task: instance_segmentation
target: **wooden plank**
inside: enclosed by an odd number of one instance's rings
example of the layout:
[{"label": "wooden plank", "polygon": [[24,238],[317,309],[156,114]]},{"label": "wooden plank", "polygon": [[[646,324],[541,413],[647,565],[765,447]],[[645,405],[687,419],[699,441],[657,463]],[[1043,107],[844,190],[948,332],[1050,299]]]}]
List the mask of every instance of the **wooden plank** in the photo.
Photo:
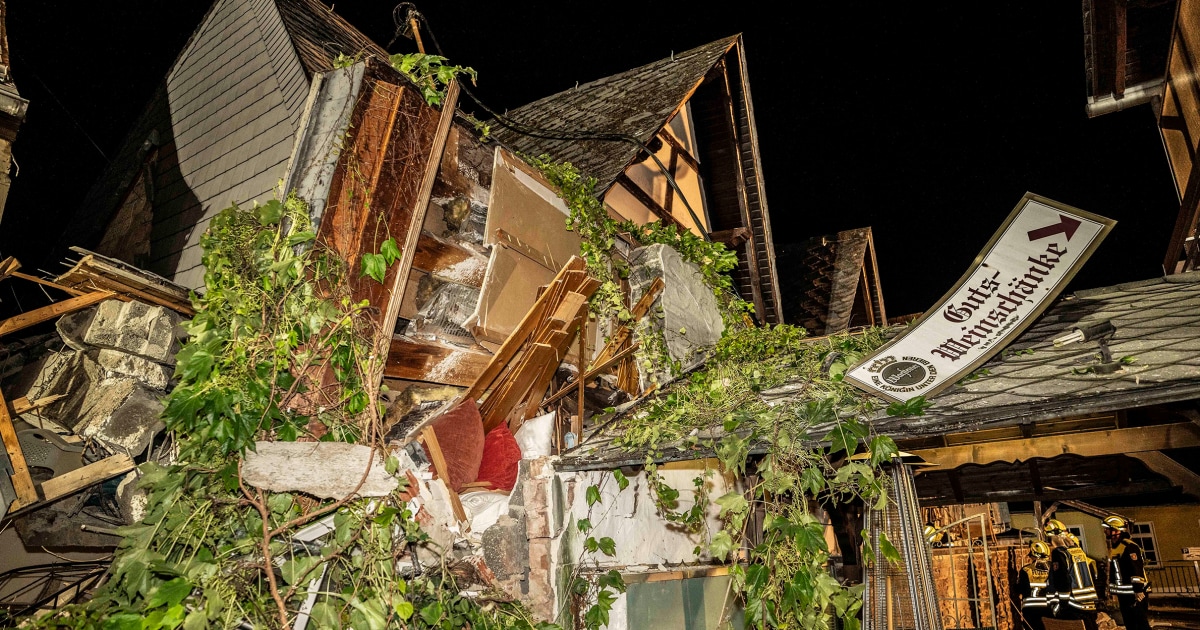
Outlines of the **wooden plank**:
[{"label": "wooden plank", "polygon": [[1127,3],[1123,0],[1118,0],[1113,4],[1114,16],[1115,45],[1114,56],[1114,73],[1113,94],[1118,99],[1123,98],[1126,86],[1127,60]]},{"label": "wooden plank", "polygon": [[1200,446],[1200,427],[1190,422],[1141,427],[1082,432],[952,446],[910,451],[935,465],[918,469],[918,473],[934,470],[952,469],[967,463],[981,464],[1024,461],[1037,457],[1048,458],[1067,453],[1085,456],[1114,455]]},{"label": "wooden plank", "polygon": [[[546,362],[554,360],[555,349],[548,345],[535,343],[525,354],[519,367],[506,382],[506,388],[490,407],[491,413],[484,415],[485,431],[489,431],[503,422],[518,404],[523,400],[533,384],[538,378]],[[488,403],[493,403],[493,398],[489,397]]]},{"label": "wooden plank", "polygon": [[[409,211],[408,224],[401,250],[402,256],[397,265],[387,300],[381,332],[384,339],[390,339],[394,333],[401,303],[429,203],[455,113],[460,88],[457,81],[451,81],[442,102],[442,108],[427,159],[419,190]],[[408,151],[407,147],[400,147],[401,152]],[[393,230],[401,226],[393,225]]]},{"label": "wooden plank", "polygon": [[691,231],[684,226],[674,216],[634,182],[629,177],[626,173],[622,173],[615,182],[620,185],[625,189],[640,203],[656,216],[665,224],[674,225],[685,231]]},{"label": "wooden plank", "polygon": [[91,293],[71,298],[15,316],[0,322],[0,336],[30,327],[68,313],[77,311],[114,296],[113,294],[104,290]]},{"label": "wooden plank", "polygon": [[439,479],[443,480],[448,493],[453,511],[458,521],[464,522],[468,520],[458,494],[450,484],[450,478],[448,474],[448,466],[434,430],[431,426],[427,426],[422,430],[421,438],[429,452]]},{"label": "wooden plank", "polygon": [[16,258],[9,256],[0,261],[0,281],[12,275],[14,275],[21,266],[19,261]]},{"label": "wooden plank", "polygon": [[59,499],[91,486],[132,470],[136,465],[129,455],[123,453],[112,456],[50,479],[41,484],[42,493],[46,502]]},{"label": "wooden plank", "polygon": [[592,379],[610,369],[619,362],[628,357],[639,347],[636,342],[629,347],[584,373],[583,378],[579,379],[577,383],[569,383],[565,385],[549,398],[542,402],[543,406],[552,404],[567,395],[577,386],[582,390],[586,383]]},{"label": "wooden plank", "polygon": [[13,424],[8,412],[8,405],[0,393],[0,434],[8,455],[13,472],[11,476],[12,484],[17,496],[17,501],[24,505],[36,502],[38,497]]},{"label": "wooden plank", "polygon": [[[631,311],[632,316],[629,323],[636,323],[646,315],[664,285],[662,278],[656,278],[648,288]],[[598,362],[603,362],[621,349],[632,333],[632,328],[626,325],[619,328],[610,341],[594,359]]]},{"label": "wooden plank", "polygon": [[[541,322],[539,314],[547,305],[549,298],[549,292],[545,292],[537,300],[534,305],[497,351],[488,365],[470,387],[464,397],[470,399],[478,399],[493,383]],[[583,269],[584,263],[582,259],[576,256],[571,258],[555,278],[560,278],[570,271]]]},{"label": "wooden plank", "polygon": [[560,329],[565,328],[567,324],[574,321],[577,317],[580,310],[587,302],[588,298],[582,294],[572,291],[568,291],[553,314],[548,320],[551,324]]},{"label": "wooden plank", "polygon": [[21,397],[14,400],[8,404],[11,415],[19,415],[45,407],[66,397],[66,394],[60,394],[41,398],[30,402],[27,397]]},{"label": "wooden plank", "polygon": [[[84,295],[85,292],[34,276],[20,272],[12,271],[8,276],[25,280],[62,291],[74,296]],[[3,270],[0,270],[0,280],[2,280],[4,275]]]},{"label": "wooden plank", "polygon": [[492,359],[491,355],[481,351],[466,349],[430,341],[423,341],[401,336],[394,336],[390,346],[383,376],[390,378],[429,382],[464,387],[473,384]]},{"label": "wooden plank", "polygon": [[430,274],[440,279],[477,288],[481,287],[489,259],[477,253],[423,231],[419,236],[412,263],[413,268]]}]

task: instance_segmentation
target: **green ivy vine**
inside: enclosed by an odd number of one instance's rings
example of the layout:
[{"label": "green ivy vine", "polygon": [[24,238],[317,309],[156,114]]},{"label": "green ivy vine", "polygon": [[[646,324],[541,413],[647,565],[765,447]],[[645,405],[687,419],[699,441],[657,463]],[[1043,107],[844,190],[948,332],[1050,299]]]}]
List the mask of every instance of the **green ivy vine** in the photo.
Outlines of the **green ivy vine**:
[{"label": "green ivy vine", "polygon": [[[898,450],[888,436],[874,434],[867,420],[878,409],[876,401],[841,380],[847,368],[886,341],[882,329],[810,340],[803,329],[791,326],[739,328],[721,340],[707,366],[670,385],[609,431],[609,436],[630,451],[649,453],[644,468],[658,513],[672,525],[703,536],[702,550],[730,565],[734,588],[751,627],[822,628],[837,616],[845,629],[857,629],[863,586],[842,584],[829,573],[829,554],[819,510],[848,502],[861,502],[868,509],[884,509],[888,503],[888,479],[883,470]],[[662,481],[654,463],[666,444],[695,452],[697,457],[715,456],[723,472],[742,481],[742,487],[715,498],[707,496],[712,470],[693,479],[695,502],[688,510],[677,509],[678,490]],[[897,416],[921,415],[930,404],[921,397],[888,406],[886,413]],[[877,549],[864,549],[867,560],[898,561],[898,551],[884,538]],[[721,528],[707,531],[709,506],[717,506]],[[752,531],[750,514],[759,511],[763,531]],[[773,397],[784,384],[793,389],[788,396]],[[720,431],[713,436],[713,418],[721,418]],[[850,458],[863,451],[870,456]]]},{"label": "green ivy vine", "polygon": [[[163,416],[179,454],[172,465],[140,465],[140,486],[148,492],[147,514],[140,522],[124,527],[108,578],[87,603],[65,607],[32,621],[36,627],[117,630],[290,627],[307,596],[308,582],[325,571],[324,586],[311,610],[310,628],[411,629],[555,628],[533,622],[524,609],[499,597],[476,600],[463,595],[445,556],[441,557],[408,508],[405,480],[388,498],[324,500],[288,493],[267,492],[248,487],[240,475],[242,454],[258,440],[336,440],[362,443],[383,450],[377,393],[366,389],[383,365],[373,352],[373,331],[363,315],[369,304],[352,302],[347,294],[346,265],[315,241],[304,202],[291,195],[254,208],[229,207],[214,218],[201,240],[206,270],[204,295],[193,297],[196,316],[188,325],[189,339],[177,356],[178,386],[169,394]],[[324,518],[332,518],[331,532],[309,545],[292,541],[294,533]],[[441,561],[433,564],[401,561],[418,547],[430,548]],[[397,459],[388,456],[383,466],[394,474]]]}]

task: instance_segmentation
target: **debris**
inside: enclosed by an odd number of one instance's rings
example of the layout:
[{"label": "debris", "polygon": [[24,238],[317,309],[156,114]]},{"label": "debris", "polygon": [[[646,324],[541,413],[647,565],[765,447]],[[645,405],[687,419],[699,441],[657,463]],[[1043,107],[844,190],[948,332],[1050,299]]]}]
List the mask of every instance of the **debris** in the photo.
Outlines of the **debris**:
[{"label": "debris", "polygon": [[[671,360],[680,363],[680,372],[685,372],[702,361],[705,352],[719,341],[724,330],[724,324],[713,292],[704,282],[699,267],[684,260],[677,251],[664,244],[654,244],[634,251],[631,256],[630,286],[635,293],[643,292],[656,278],[663,278],[663,290],[658,302],[662,316],[650,319],[648,324],[662,331]],[[642,373],[640,386],[643,390],[652,383],[651,375]],[[660,384],[670,380],[670,374],[659,374],[657,380]]]},{"label": "debris", "polygon": [[168,365],[174,365],[176,353],[179,349],[179,333],[177,329],[180,319],[178,314],[163,307],[132,301],[107,300],[99,305],[95,315],[83,335],[83,342],[90,346],[113,349],[137,355],[149,360]]},{"label": "debris", "polygon": [[[355,492],[362,497],[386,497],[399,486],[398,480],[386,472],[383,457],[377,452],[368,473],[367,468],[372,449],[367,446],[340,442],[273,442],[257,441],[253,452],[247,452],[241,471],[244,482],[251,486],[275,492],[301,492],[321,498],[341,499]],[[397,456],[407,460],[407,455],[398,452]],[[401,470],[407,469],[401,461]]]}]

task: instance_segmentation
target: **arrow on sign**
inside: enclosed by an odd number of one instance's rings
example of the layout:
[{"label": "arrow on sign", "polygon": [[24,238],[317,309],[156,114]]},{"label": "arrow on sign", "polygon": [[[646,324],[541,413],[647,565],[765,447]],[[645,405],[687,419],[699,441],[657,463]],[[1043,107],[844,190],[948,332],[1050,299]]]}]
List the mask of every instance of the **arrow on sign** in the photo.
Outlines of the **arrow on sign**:
[{"label": "arrow on sign", "polygon": [[1028,232],[1028,237],[1030,241],[1034,241],[1060,233],[1064,233],[1068,242],[1082,222],[1081,221],[1065,215],[1059,214],[1060,222],[1058,223],[1032,230]]}]

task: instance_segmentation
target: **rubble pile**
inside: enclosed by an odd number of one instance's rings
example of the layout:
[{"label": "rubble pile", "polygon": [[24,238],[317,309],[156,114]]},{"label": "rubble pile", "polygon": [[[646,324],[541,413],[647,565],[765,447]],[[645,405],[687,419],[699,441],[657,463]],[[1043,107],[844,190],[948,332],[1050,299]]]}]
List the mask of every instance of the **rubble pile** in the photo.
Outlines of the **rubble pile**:
[{"label": "rubble pile", "polygon": [[[161,419],[162,399],[170,389],[175,359],[181,341],[180,316],[169,309],[140,302],[111,299],[57,319],[57,333],[39,338],[36,346],[25,341],[21,369],[8,372],[5,386],[10,398],[51,401],[12,418],[34,482],[41,483],[119,453],[143,462],[166,428]],[[112,547],[119,539],[110,532],[113,527],[134,522],[141,517],[133,471],[62,501],[55,502],[14,518],[14,525],[26,547]]]}]

